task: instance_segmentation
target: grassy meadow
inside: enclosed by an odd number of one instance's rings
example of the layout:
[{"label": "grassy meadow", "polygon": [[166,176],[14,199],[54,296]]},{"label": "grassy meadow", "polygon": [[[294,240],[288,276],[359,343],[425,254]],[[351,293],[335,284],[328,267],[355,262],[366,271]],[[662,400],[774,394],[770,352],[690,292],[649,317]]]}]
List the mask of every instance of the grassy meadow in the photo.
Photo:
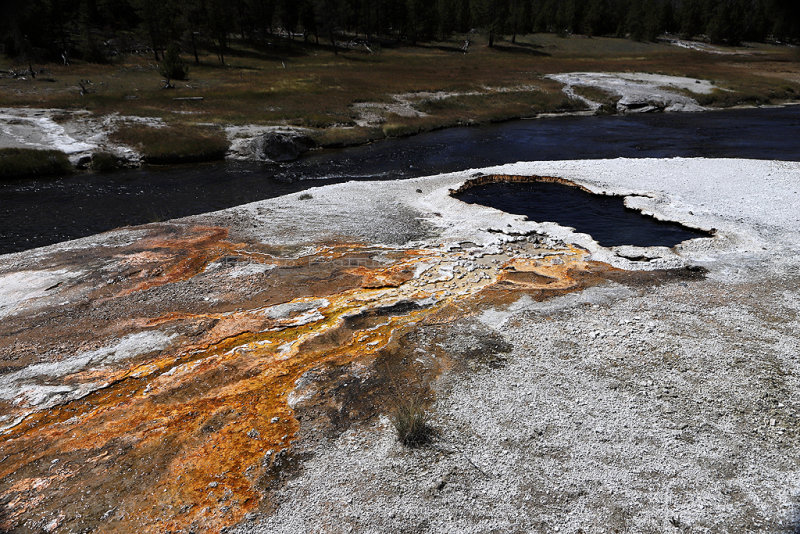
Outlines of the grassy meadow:
[{"label": "grassy meadow", "polygon": [[[565,98],[558,83],[541,78],[545,74],[576,71],[635,71],[706,78],[729,90],[700,98],[702,104],[720,107],[782,102],[800,97],[800,49],[760,44],[724,49],[724,55],[696,51],[661,43],[643,43],[625,39],[537,34],[518,38],[516,45],[502,40],[492,49],[475,36],[467,54],[460,52],[461,39],[412,47],[375,47],[372,54],[364,50],[333,50],[296,41],[278,41],[270,49],[256,49],[242,42],[233,42],[223,67],[212,53],[202,55],[198,66],[188,54],[183,56],[190,68],[188,81],[175,82],[175,89],[163,89],[157,67],[151,56],[123,56],[106,65],[84,63],[35,65],[46,70],[34,79],[0,77],[0,107],[23,106],[90,110],[98,114],[116,113],[165,119],[176,135],[170,146],[155,146],[164,140],[164,132],[154,134],[134,129],[118,132],[118,138],[146,148],[145,159],[152,161],[192,160],[218,157],[219,133],[209,129],[209,125],[292,125],[310,128],[322,146],[342,146],[385,137],[405,135],[460,124],[477,124],[581,108],[579,103]],[[480,93],[444,99],[415,102],[415,107],[426,115],[415,117],[387,114],[381,123],[357,127],[358,116],[351,105],[361,102],[392,102],[392,95],[425,91]],[[5,58],[0,59],[0,70],[22,67]],[[185,153],[187,145],[201,144],[192,154]],[[589,97],[592,88],[580,90]],[[88,90],[81,96],[80,84]],[[607,98],[610,110],[614,99]]]}]

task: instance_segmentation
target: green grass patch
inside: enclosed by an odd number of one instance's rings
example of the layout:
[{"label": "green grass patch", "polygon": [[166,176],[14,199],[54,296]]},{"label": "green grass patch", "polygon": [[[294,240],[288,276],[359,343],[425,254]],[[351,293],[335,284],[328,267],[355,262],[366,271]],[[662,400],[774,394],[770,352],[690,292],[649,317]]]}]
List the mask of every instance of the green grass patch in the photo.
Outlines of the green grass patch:
[{"label": "green grass patch", "polygon": [[158,164],[167,164],[210,161],[223,159],[229,147],[227,139],[223,131],[217,128],[180,125],[157,128],[139,125],[124,125],[112,134],[111,138],[115,141],[135,148],[141,153],[145,163]]},{"label": "green grass patch", "polygon": [[105,173],[112,172],[120,167],[120,163],[117,157],[110,153],[106,152],[97,152],[92,154],[91,158],[90,169],[95,172]]},{"label": "green grass patch", "polygon": [[71,174],[74,170],[65,153],[55,150],[48,150],[17,148],[0,149],[0,179],[10,179],[26,177],[34,177],[53,176]]},{"label": "green grass patch", "polygon": [[710,94],[690,94],[699,104],[705,107],[716,107],[721,108],[730,107],[738,105],[760,105],[769,103],[769,99],[767,95],[748,93],[744,93],[736,91],[725,91],[718,89],[714,89]]},{"label": "green grass patch", "polygon": [[621,97],[622,96],[614,94],[593,86],[573,86],[573,90],[576,94],[601,105],[600,111],[603,113],[615,113],[617,104]]},{"label": "green grass patch", "polygon": [[690,94],[701,106],[722,108],[740,105],[762,105],[797,100],[800,96],[800,92],[789,86],[790,87],[770,88],[759,91],[746,90],[742,91],[726,91],[719,89],[715,89],[709,94]]}]

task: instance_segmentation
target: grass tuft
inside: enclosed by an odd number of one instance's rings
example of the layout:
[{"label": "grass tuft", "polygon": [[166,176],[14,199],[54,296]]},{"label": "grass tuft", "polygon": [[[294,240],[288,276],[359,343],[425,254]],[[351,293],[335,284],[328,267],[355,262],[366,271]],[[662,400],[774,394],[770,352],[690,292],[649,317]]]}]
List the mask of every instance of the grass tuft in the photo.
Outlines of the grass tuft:
[{"label": "grass tuft", "polygon": [[432,438],[434,434],[433,429],[430,425],[430,417],[424,406],[423,402],[415,398],[400,401],[391,414],[391,421],[397,433],[399,441],[404,445],[412,448],[421,446],[429,442]]},{"label": "grass tuft", "polygon": [[424,129],[422,124],[418,122],[413,122],[409,121],[408,123],[398,122],[388,122],[382,126],[382,131],[385,136],[390,138],[395,137],[401,137],[414,135],[422,132]]},{"label": "grass tuft", "polygon": [[140,125],[125,125],[120,128],[111,136],[114,141],[134,147],[140,151],[145,162],[153,164],[167,164],[210,161],[224,159],[229,146],[226,136],[222,130],[210,127],[172,126],[157,128]]},{"label": "grass tuft", "polygon": [[106,173],[119,169],[120,163],[117,157],[110,153],[106,152],[97,152],[92,154],[91,158],[90,169],[95,172]]},{"label": "grass tuft", "polygon": [[38,177],[71,174],[74,170],[65,153],[57,150],[48,150],[17,148],[0,149],[0,179],[12,179],[33,176]]}]

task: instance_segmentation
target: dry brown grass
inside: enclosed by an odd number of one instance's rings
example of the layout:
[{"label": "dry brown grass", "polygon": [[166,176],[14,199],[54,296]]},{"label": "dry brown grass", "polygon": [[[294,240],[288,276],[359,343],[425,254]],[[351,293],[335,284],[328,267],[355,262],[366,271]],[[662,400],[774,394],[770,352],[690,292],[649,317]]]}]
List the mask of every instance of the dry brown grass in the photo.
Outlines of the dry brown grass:
[{"label": "dry brown grass", "polygon": [[335,128],[319,129],[311,135],[319,147],[334,148],[353,146],[384,138],[385,136],[381,128],[347,127]]},{"label": "dry brown grass", "polygon": [[465,120],[471,122],[491,122],[510,118],[532,116],[542,112],[555,111],[571,111],[583,108],[582,104],[572,101],[559,91],[541,89],[543,90],[515,91],[477,95],[460,96],[425,102],[416,107],[422,111],[433,116],[454,120]]},{"label": "dry brown grass", "polygon": [[398,439],[402,444],[412,448],[424,445],[430,441],[435,433],[430,425],[430,417],[423,402],[417,398],[410,398],[398,401],[391,414],[391,421],[397,433]]}]

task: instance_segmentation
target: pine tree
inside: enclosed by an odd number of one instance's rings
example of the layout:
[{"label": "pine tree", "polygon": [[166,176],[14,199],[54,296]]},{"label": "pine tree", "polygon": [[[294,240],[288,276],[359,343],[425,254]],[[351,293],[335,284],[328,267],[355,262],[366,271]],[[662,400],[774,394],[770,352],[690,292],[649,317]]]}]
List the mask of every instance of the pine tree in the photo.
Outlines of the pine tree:
[{"label": "pine tree", "polygon": [[586,10],[583,27],[586,34],[590,36],[604,34],[606,29],[604,25],[604,21],[608,14],[608,10],[603,0],[591,0]]},{"label": "pine tree", "polygon": [[702,32],[703,24],[701,12],[700,0],[683,0],[681,6],[680,14],[681,24],[681,33],[684,38],[690,39]]},{"label": "pine tree", "polygon": [[167,48],[159,65],[159,72],[166,80],[166,85],[170,86],[172,80],[186,80],[188,73],[188,67],[179,55],[181,51],[179,45],[173,41]]},{"label": "pine tree", "polygon": [[207,5],[206,18],[210,34],[216,42],[217,53],[220,64],[225,65],[225,56],[227,49],[228,37],[232,28],[232,19],[230,11],[227,8],[227,0],[209,0]]}]

